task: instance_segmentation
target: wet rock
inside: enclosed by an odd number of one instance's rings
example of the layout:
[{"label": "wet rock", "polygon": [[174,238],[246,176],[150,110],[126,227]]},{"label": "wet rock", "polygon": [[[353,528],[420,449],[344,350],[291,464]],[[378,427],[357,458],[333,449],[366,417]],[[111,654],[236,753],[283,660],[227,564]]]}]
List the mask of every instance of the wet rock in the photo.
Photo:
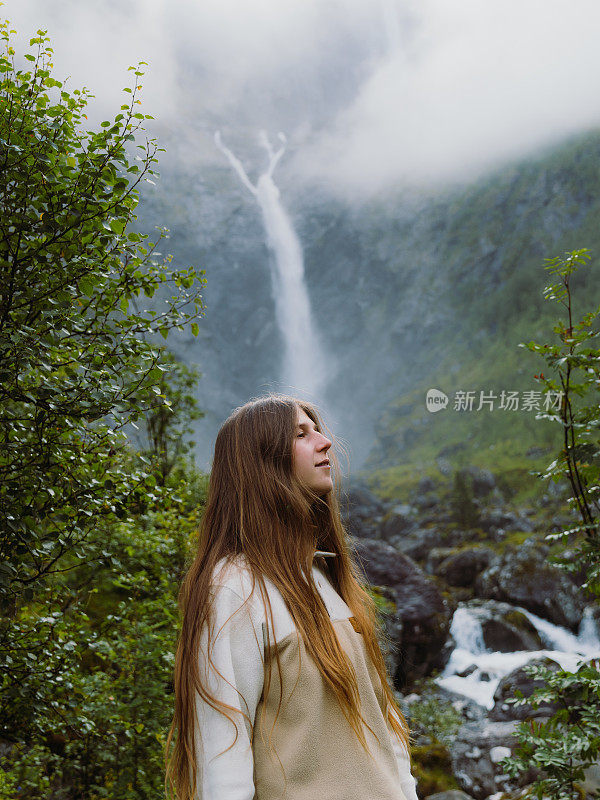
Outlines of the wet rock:
[{"label": "wet rock", "polygon": [[497,507],[480,514],[479,526],[491,536],[495,540],[501,540],[503,536],[506,532],[516,531],[531,532],[534,530],[532,523],[524,516],[511,511],[507,511],[501,507]]},{"label": "wet rock", "polygon": [[426,561],[432,551],[442,548],[446,548],[446,555],[450,554],[455,548],[473,540],[473,532],[455,528],[437,527],[422,527],[408,530],[400,535],[390,537],[389,541],[394,547],[415,560],[421,562]]},{"label": "wet rock", "polygon": [[417,486],[417,494],[423,494],[435,490],[436,486],[435,481],[430,477],[426,476],[421,478]]},{"label": "wet rock", "polygon": [[381,528],[381,534],[382,538],[388,541],[396,537],[405,535],[408,532],[417,529],[417,521],[415,518],[415,509],[407,505],[397,505],[384,518]]},{"label": "wet rock", "polygon": [[440,564],[444,562],[447,558],[456,552],[455,548],[449,547],[433,547],[428,553],[425,562],[425,569],[427,573],[437,575]]},{"label": "wet rock", "polygon": [[[516,720],[522,720],[534,717],[547,717],[554,713],[557,707],[547,703],[543,703],[539,707],[535,708],[528,704],[515,706],[507,701],[515,696],[517,690],[525,697],[530,697],[535,689],[544,685],[543,681],[538,681],[527,675],[523,667],[517,668],[500,680],[494,696],[494,706],[489,715],[491,720],[497,721]],[[547,666],[556,671],[559,667],[558,663],[547,657],[539,659],[532,659],[529,664],[538,664]]]},{"label": "wet rock", "polygon": [[426,800],[473,800],[471,796],[460,790],[446,790],[448,791],[439,792],[427,796]]},{"label": "wet rock", "polygon": [[423,495],[418,495],[415,500],[415,504],[419,510],[423,511],[435,508],[437,507],[440,501],[439,496],[435,493],[430,493]]},{"label": "wet rock", "polygon": [[519,548],[507,550],[501,558],[478,576],[475,585],[475,593],[479,597],[505,601],[522,607],[558,625],[567,627],[576,632],[582,619],[585,603],[583,595],[565,572],[547,562],[545,550],[534,542],[527,542]]},{"label": "wet rock", "polygon": [[468,587],[473,586],[478,575],[490,566],[496,558],[496,554],[491,549],[484,547],[475,547],[450,553],[437,567],[435,574],[441,577],[451,586]]},{"label": "wet rock", "polygon": [[457,783],[452,774],[452,766],[450,752],[445,745],[436,742],[423,745],[416,745],[411,748],[411,768],[417,784],[418,797],[427,797],[432,795],[445,794],[456,787]]},{"label": "wet rock", "polygon": [[363,538],[381,538],[381,525],[386,509],[383,503],[365,484],[358,482],[353,482],[349,486],[341,503],[342,518],[347,529],[351,535]]},{"label": "wet rock", "polygon": [[483,721],[487,716],[487,709],[474,700],[463,695],[438,686],[437,685],[435,690],[442,700],[450,701],[455,710],[467,721]]},{"label": "wet rock", "polygon": [[400,649],[403,633],[403,625],[401,617],[397,612],[396,599],[394,591],[383,586],[377,586],[377,593],[387,602],[380,605],[380,612],[384,627],[385,636],[380,643],[388,674],[395,675],[399,668],[401,656]]},{"label": "wet rock", "polygon": [[417,529],[390,538],[389,543],[405,555],[417,561],[421,561],[427,558],[430,551],[440,544],[440,536],[438,531],[434,529]]},{"label": "wet rock", "polygon": [[438,505],[439,501],[439,497],[435,490],[436,486],[435,482],[429,477],[423,477],[419,482],[411,502],[420,510],[425,510],[430,509]]},{"label": "wet rock", "polygon": [[478,498],[487,497],[497,486],[496,481],[492,473],[488,470],[478,468],[474,466],[469,466],[459,471],[463,476],[469,478],[473,495]]},{"label": "wet rock", "polygon": [[517,721],[492,722],[484,720],[467,723],[461,726],[455,739],[450,745],[450,749],[453,771],[461,789],[478,800],[482,800],[498,792],[510,792],[533,781],[536,777],[532,770],[516,779],[511,779],[504,773],[498,756],[502,753],[502,757],[512,751],[516,743],[514,735],[518,725]]},{"label": "wet rock", "polygon": [[373,585],[387,587],[392,591],[396,604],[396,613],[402,624],[402,640],[400,644],[401,659],[394,674],[394,683],[399,690],[403,690],[417,679],[445,666],[449,653],[444,647],[449,631],[450,611],[438,589],[414,561],[387,544],[378,540],[354,539],[353,547],[364,570],[368,581]]},{"label": "wet rock", "polygon": [[469,611],[481,624],[483,639],[486,648],[492,651],[505,652],[511,652],[527,650],[543,650],[543,643],[535,627],[524,614],[507,603],[489,600],[477,599],[461,604],[463,608]]}]

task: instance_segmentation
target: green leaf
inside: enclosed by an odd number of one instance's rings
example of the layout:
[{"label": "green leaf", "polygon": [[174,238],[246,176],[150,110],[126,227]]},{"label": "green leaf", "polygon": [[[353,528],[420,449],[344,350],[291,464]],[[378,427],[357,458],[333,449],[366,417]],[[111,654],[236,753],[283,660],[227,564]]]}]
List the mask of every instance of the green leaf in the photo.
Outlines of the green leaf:
[{"label": "green leaf", "polygon": [[91,279],[84,277],[79,282],[79,288],[82,293],[88,297],[92,297],[94,293],[94,285]]}]

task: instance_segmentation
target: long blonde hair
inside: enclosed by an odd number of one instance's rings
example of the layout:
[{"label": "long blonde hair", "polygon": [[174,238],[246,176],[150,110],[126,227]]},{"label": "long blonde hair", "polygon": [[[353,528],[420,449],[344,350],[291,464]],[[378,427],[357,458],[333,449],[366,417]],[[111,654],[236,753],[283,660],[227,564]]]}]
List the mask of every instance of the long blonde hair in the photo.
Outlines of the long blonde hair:
[{"label": "long blonde hair", "polygon": [[[320,432],[323,428],[316,409],[306,402],[279,394],[255,399],[235,410],[222,426],[217,437],[206,508],[201,525],[197,552],[178,593],[182,620],[174,668],[175,705],[173,721],[167,737],[165,791],[169,785],[177,800],[194,800],[199,772],[194,753],[195,699],[198,695],[233,722],[226,711],[241,712],[213,697],[201,683],[198,661],[201,631],[211,620],[211,581],[218,562],[224,558],[226,562],[242,554],[252,574],[253,585],[258,583],[272,622],[272,613],[264,581],[267,577],[280,592],[312,659],[336,696],[342,710],[364,748],[369,752],[363,729],[359,694],[355,673],[337,637],[312,576],[312,564],[316,548],[338,554],[329,562],[329,577],[333,586],[350,608],[386,694],[389,725],[408,750],[408,727],[391,689],[377,635],[382,636],[376,605],[363,586],[359,571],[350,554],[347,536],[342,524],[335,491],[319,497],[299,485],[293,470],[293,445],[298,407],[305,411]],[[271,658],[265,657],[265,692],[271,683]],[[339,474],[334,454],[329,452],[335,475]],[[280,674],[279,653],[274,649]],[[176,731],[174,749],[169,752]]]}]

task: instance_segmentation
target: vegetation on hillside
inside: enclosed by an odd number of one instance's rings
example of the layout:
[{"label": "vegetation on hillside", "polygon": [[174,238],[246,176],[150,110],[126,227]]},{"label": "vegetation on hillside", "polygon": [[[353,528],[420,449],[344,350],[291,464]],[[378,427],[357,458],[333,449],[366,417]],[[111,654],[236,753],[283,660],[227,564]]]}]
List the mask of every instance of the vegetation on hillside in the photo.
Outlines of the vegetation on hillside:
[{"label": "vegetation on hillside", "polygon": [[[524,392],[545,391],[539,378],[540,366],[533,353],[518,351],[519,343],[533,337],[543,343],[554,322],[552,308],[544,302],[538,267],[545,254],[571,250],[584,240],[592,252],[600,251],[600,134],[592,132],[577,136],[554,150],[514,165],[461,190],[454,190],[428,202],[404,219],[396,232],[389,216],[377,219],[372,208],[373,237],[381,239],[390,251],[385,304],[376,307],[389,328],[398,314],[398,297],[409,296],[420,271],[433,286],[420,309],[421,322],[415,321],[397,342],[396,369],[385,376],[389,384],[407,387],[389,403],[378,423],[372,457],[366,466],[372,487],[384,497],[405,498],[424,474],[443,481],[457,469],[470,464],[491,469],[525,503],[539,491],[535,475],[561,443],[558,427],[523,407]],[[573,275],[573,291],[595,295],[600,265],[592,262],[586,270]],[[425,410],[426,391],[433,386],[449,395],[448,408],[435,414]],[[455,394],[460,391],[475,392],[474,411],[454,411]],[[498,407],[502,391],[517,391],[521,399],[519,410],[503,410]],[[486,405],[478,411],[480,392],[496,394],[497,400],[493,411]],[[406,347],[414,339],[413,349],[425,342],[424,352],[418,351],[416,365]],[[418,218],[418,237],[412,232]]]}]

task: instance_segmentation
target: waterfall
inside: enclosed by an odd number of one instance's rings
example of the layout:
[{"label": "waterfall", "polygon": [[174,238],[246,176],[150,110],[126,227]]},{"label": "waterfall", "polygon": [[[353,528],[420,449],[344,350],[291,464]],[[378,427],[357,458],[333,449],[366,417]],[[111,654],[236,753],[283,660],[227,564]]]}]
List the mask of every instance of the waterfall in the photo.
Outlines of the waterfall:
[{"label": "waterfall", "polygon": [[486,652],[481,624],[475,615],[466,608],[459,606],[453,615],[450,632],[456,644],[456,648],[475,654]]},{"label": "waterfall", "polygon": [[282,382],[301,394],[315,395],[323,388],[326,376],[325,361],[312,318],[310,303],[304,277],[304,266],[302,249],[297,235],[280,199],[280,192],[273,179],[274,171],[285,150],[286,140],[283,134],[279,133],[280,147],[275,152],[265,132],[261,132],[259,139],[269,158],[267,168],[253,186],[240,160],[223,143],[219,132],[215,132],[215,143],[228,159],[243,184],[255,198],[261,210],[268,246],[272,254],[270,261],[272,291],[275,304],[276,321],[284,343],[284,365]]},{"label": "waterfall", "polygon": [[546,657],[553,659],[564,669],[575,670],[582,659],[600,656],[600,643],[591,608],[586,609],[578,636],[520,607],[514,607],[526,616],[537,629],[545,649],[537,651],[493,652],[486,649],[480,621],[474,611],[460,604],[454,614],[450,631],[456,645],[442,674],[436,681],[440,686],[469,698],[490,710],[494,704],[494,693],[501,679],[514,670],[523,666],[532,659]]},{"label": "waterfall", "polygon": [[579,653],[583,656],[593,656],[600,648],[600,642],[593,615],[593,610],[591,606],[585,608],[579,632],[577,635],[566,629],[552,623],[522,608],[518,608],[532,623],[536,628],[545,646],[551,650]]},{"label": "waterfall", "polygon": [[600,651],[600,638],[597,624],[594,615],[592,606],[588,606],[585,610],[578,634],[578,641],[584,652],[591,652]]}]

